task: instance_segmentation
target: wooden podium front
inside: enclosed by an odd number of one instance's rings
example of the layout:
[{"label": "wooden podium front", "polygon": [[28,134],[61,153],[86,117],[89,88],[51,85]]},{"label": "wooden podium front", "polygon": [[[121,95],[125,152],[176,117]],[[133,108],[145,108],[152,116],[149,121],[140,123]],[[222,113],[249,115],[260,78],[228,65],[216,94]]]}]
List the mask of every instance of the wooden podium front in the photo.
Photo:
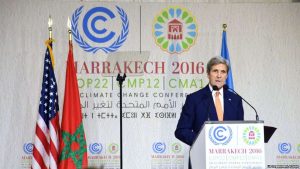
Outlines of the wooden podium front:
[{"label": "wooden podium front", "polygon": [[265,167],[264,133],[264,125],[263,121],[226,121],[222,122],[212,121],[207,121],[202,127],[201,131],[191,147],[190,154],[192,169],[249,169],[264,169]]}]

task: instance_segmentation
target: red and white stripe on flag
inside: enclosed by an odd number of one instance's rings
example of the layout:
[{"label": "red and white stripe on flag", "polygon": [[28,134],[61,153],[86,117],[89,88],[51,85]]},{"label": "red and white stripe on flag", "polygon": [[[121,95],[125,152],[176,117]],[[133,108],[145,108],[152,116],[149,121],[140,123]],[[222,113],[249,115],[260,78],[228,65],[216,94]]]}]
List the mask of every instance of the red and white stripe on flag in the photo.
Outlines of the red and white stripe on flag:
[{"label": "red and white stripe on flag", "polygon": [[59,123],[59,108],[58,101],[57,86],[53,68],[50,56],[51,45],[51,41],[47,41],[49,44],[46,51],[44,65],[44,69],[42,87],[39,108],[39,112],[36,125],[36,131],[35,135],[33,152],[32,169],[58,169],[59,147],[59,134],[60,130]]}]

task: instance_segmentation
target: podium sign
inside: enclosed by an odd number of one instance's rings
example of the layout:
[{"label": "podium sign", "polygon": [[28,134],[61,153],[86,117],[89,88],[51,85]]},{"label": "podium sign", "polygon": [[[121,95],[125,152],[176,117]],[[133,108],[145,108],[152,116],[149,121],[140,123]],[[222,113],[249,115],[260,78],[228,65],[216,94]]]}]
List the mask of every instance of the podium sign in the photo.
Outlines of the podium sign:
[{"label": "podium sign", "polygon": [[190,154],[192,169],[234,169],[247,168],[264,169],[265,167],[264,133],[264,127],[262,121],[230,121],[228,122],[206,122],[197,138],[191,147]]}]

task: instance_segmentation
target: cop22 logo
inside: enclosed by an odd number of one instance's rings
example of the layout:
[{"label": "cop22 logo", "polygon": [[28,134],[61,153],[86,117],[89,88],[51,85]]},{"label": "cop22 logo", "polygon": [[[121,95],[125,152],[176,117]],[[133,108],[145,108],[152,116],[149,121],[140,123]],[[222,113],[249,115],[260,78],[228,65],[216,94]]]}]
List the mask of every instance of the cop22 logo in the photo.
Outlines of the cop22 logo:
[{"label": "cop22 logo", "polygon": [[108,148],[108,151],[112,154],[116,154],[119,150],[119,145],[115,143],[111,143]]},{"label": "cop22 logo", "polygon": [[232,138],[232,130],[229,126],[225,127],[223,126],[219,126],[215,128],[213,127],[212,126],[209,130],[209,137],[212,143],[216,145],[220,145],[218,144],[224,145],[228,144]]},{"label": "cop22 logo", "polygon": [[[116,19],[116,16],[113,11],[105,7],[95,7],[91,9],[87,12],[83,18],[82,24],[82,28],[85,36],[89,39],[90,43],[84,40],[80,33],[79,34],[78,25],[79,17],[82,12],[83,5],[75,10],[72,16],[72,32],[74,39],[84,51],[89,52],[95,53],[99,50],[105,51],[103,52],[108,53],[117,51],[123,44],[126,40],[127,36],[129,32],[129,23],[127,15],[123,9],[117,6],[116,7],[119,15],[122,22],[122,28],[121,32],[116,39],[117,34],[116,31],[108,30],[104,27],[110,25],[109,21],[112,21]],[[117,26],[110,26],[110,30]],[[98,46],[93,46],[90,44],[98,44]]]},{"label": "cop22 logo", "polygon": [[182,145],[179,143],[173,143],[172,146],[172,152],[175,153],[180,153],[182,150]]},{"label": "cop22 logo", "polygon": [[253,126],[250,126],[246,128],[243,131],[243,140],[246,144],[251,145],[255,145],[259,142],[261,141],[261,133],[259,129]]},{"label": "cop22 logo", "polygon": [[197,36],[197,32],[198,28],[195,17],[186,9],[179,7],[169,7],[164,9],[155,17],[153,25],[153,34],[156,44],[163,50],[171,54],[176,53],[178,54],[189,50],[195,43]]},{"label": "cop22 logo", "polygon": [[155,153],[164,153],[166,149],[166,144],[163,142],[158,142],[156,143],[157,142],[153,143],[152,148]]}]

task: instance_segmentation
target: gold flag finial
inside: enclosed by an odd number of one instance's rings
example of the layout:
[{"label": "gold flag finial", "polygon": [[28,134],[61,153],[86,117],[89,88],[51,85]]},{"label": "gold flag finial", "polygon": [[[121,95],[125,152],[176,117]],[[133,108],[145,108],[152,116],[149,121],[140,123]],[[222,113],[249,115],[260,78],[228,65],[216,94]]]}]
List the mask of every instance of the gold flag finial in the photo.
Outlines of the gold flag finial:
[{"label": "gold flag finial", "polygon": [[69,16],[68,18],[68,22],[67,23],[69,36],[69,41],[71,42],[72,41],[72,37],[71,24]]},{"label": "gold flag finial", "polygon": [[223,31],[226,31],[227,25],[228,24],[223,24]]},{"label": "gold flag finial", "polygon": [[48,23],[49,37],[50,41],[52,38],[52,29],[53,21],[51,17],[51,15],[49,15]]}]

